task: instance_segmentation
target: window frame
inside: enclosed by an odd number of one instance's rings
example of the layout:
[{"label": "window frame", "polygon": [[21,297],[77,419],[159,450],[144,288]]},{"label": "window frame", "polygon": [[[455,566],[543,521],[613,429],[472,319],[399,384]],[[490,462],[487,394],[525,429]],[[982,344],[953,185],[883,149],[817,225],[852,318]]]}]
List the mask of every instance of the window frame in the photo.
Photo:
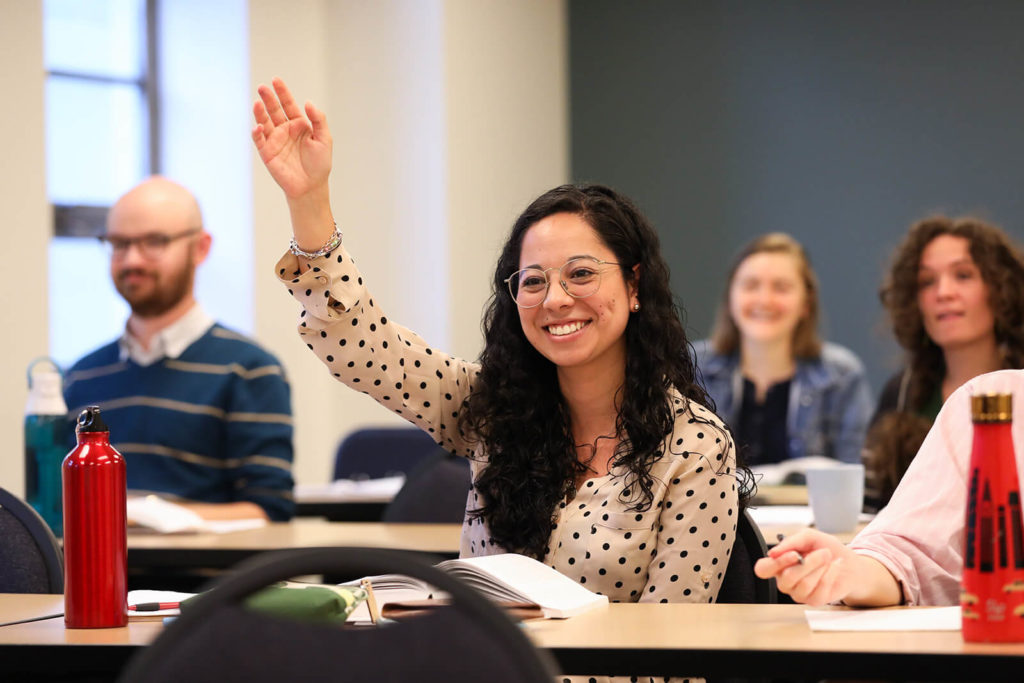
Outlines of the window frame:
[{"label": "window frame", "polygon": [[[127,78],[94,73],[68,71],[59,69],[46,69],[46,78],[55,77],[100,84],[132,85],[138,87],[145,99],[147,112],[146,116],[145,145],[148,155],[147,171],[151,175],[159,173],[162,166],[162,151],[160,143],[161,114],[159,104],[159,56],[158,4],[160,0],[144,0],[145,12],[145,23],[143,30],[145,45],[145,67],[140,78]],[[105,233],[109,205],[93,205],[51,203],[53,218],[53,237],[97,237]]]}]

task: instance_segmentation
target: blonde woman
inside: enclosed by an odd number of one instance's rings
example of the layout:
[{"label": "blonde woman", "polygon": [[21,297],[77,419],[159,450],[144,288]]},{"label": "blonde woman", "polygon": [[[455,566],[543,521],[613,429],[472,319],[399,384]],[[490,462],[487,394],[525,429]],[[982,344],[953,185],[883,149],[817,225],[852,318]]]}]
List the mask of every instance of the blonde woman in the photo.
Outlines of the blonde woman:
[{"label": "blonde woman", "polygon": [[744,247],[732,264],[712,337],[696,345],[698,365],[718,413],[728,422],[748,465],[770,464],[807,456],[824,456],[851,463],[860,462],[865,429],[873,407],[862,363],[848,348],[821,341],[818,330],[818,283],[803,246],[789,235],[774,232],[759,237]]}]

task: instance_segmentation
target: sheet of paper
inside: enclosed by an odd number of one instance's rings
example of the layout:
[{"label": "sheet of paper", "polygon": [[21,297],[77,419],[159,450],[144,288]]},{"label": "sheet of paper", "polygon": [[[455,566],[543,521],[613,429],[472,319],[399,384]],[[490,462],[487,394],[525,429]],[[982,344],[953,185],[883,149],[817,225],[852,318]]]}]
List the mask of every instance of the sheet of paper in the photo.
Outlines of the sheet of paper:
[{"label": "sheet of paper", "polygon": [[268,524],[267,520],[260,518],[242,518],[244,519],[220,520],[205,520],[203,530],[212,533],[220,534],[246,530],[260,528]]},{"label": "sheet of paper", "polygon": [[845,610],[806,610],[805,615],[812,631],[955,631],[961,629],[961,615],[959,605],[946,607],[925,607]]},{"label": "sheet of paper", "polygon": [[358,480],[341,479],[325,484],[300,484],[295,486],[294,494],[297,501],[326,500],[337,502],[386,502],[392,500],[404,483],[405,479],[404,474],[376,479]]},{"label": "sheet of paper", "polygon": [[[761,506],[749,508],[750,513],[756,523],[760,526],[779,525],[810,526],[814,519],[812,509],[808,506],[776,505],[778,506]],[[769,544],[773,543],[775,539],[770,539]]]}]

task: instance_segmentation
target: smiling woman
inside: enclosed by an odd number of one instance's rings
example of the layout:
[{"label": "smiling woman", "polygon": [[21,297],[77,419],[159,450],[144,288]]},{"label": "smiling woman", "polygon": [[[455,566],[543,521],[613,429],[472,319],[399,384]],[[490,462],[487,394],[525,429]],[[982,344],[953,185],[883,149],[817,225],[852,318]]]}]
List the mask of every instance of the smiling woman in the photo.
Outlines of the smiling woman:
[{"label": "smiling woman", "polygon": [[698,360],[710,395],[734,432],[748,464],[756,470],[758,465],[807,456],[825,456],[848,462],[859,462],[866,423],[871,410],[871,400],[862,363],[851,351],[838,345],[822,342],[818,332],[818,282],[803,247],[787,234],[773,233],[760,236],[742,249],[730,271],[712,338],[697,344]]},{"label": "smiling woman", "polygon": [[332,142],[324,115],[311,104],[300,110],[284,83],[276,79],[271,87],[260,86],[252,135],[263,162],[285,193],[291,212],[294,244],[276,265],[276,276],[303,307],[298,332],[335,377],[427,431],[443,447],[470,460],[472,476],[460,550],[462,557],[514,552],[534,557],[612,601],[711,602],[716,599],[732,549],[742,495],[731,436],[711,410],[700,386],[655,230],[628,198],[600,185],[555,187],[532,202],[514,224],[497,263],[484,321],[485,347],[478,362],[451,357],[390,320],[378,306],[334,228],[328,190]]},{"label": "smiling woman", "polygon": [[890,272],[879,294],[890,318],[894,335],[906,353],[905,368],[890,378],[883,389],[868,435],[866,507],[870,512],[885,506],[917,451],[946,398],[968,379],[994,370],[1024,367],[1024,256],[1000,229],[977,219],[932,216],[912,226],[902,244],[895,251]]}]

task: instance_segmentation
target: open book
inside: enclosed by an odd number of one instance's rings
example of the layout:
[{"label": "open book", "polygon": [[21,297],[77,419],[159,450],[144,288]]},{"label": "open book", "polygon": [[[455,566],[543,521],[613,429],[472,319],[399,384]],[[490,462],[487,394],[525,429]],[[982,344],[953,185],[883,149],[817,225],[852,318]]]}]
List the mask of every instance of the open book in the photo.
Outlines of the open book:
[{"label": "open book", "polygon": [[[509,603],[527,603],[537,605],[545,618],[569,618],[608,603],[606,596],[596,594],[550,567],[529,557],[516,554],[500,554],[490,556],[456,559],[438,563],[438,568],[458,578],[492,600]],[[434,591],[421,580],[402,575],[369,576],[377,604],[383,608],[384,604],[447,597]],[[369,614],[361,609],[353,615],[352,620],[369,619]],[[358,581],[347,585],[360,585]]]}]

